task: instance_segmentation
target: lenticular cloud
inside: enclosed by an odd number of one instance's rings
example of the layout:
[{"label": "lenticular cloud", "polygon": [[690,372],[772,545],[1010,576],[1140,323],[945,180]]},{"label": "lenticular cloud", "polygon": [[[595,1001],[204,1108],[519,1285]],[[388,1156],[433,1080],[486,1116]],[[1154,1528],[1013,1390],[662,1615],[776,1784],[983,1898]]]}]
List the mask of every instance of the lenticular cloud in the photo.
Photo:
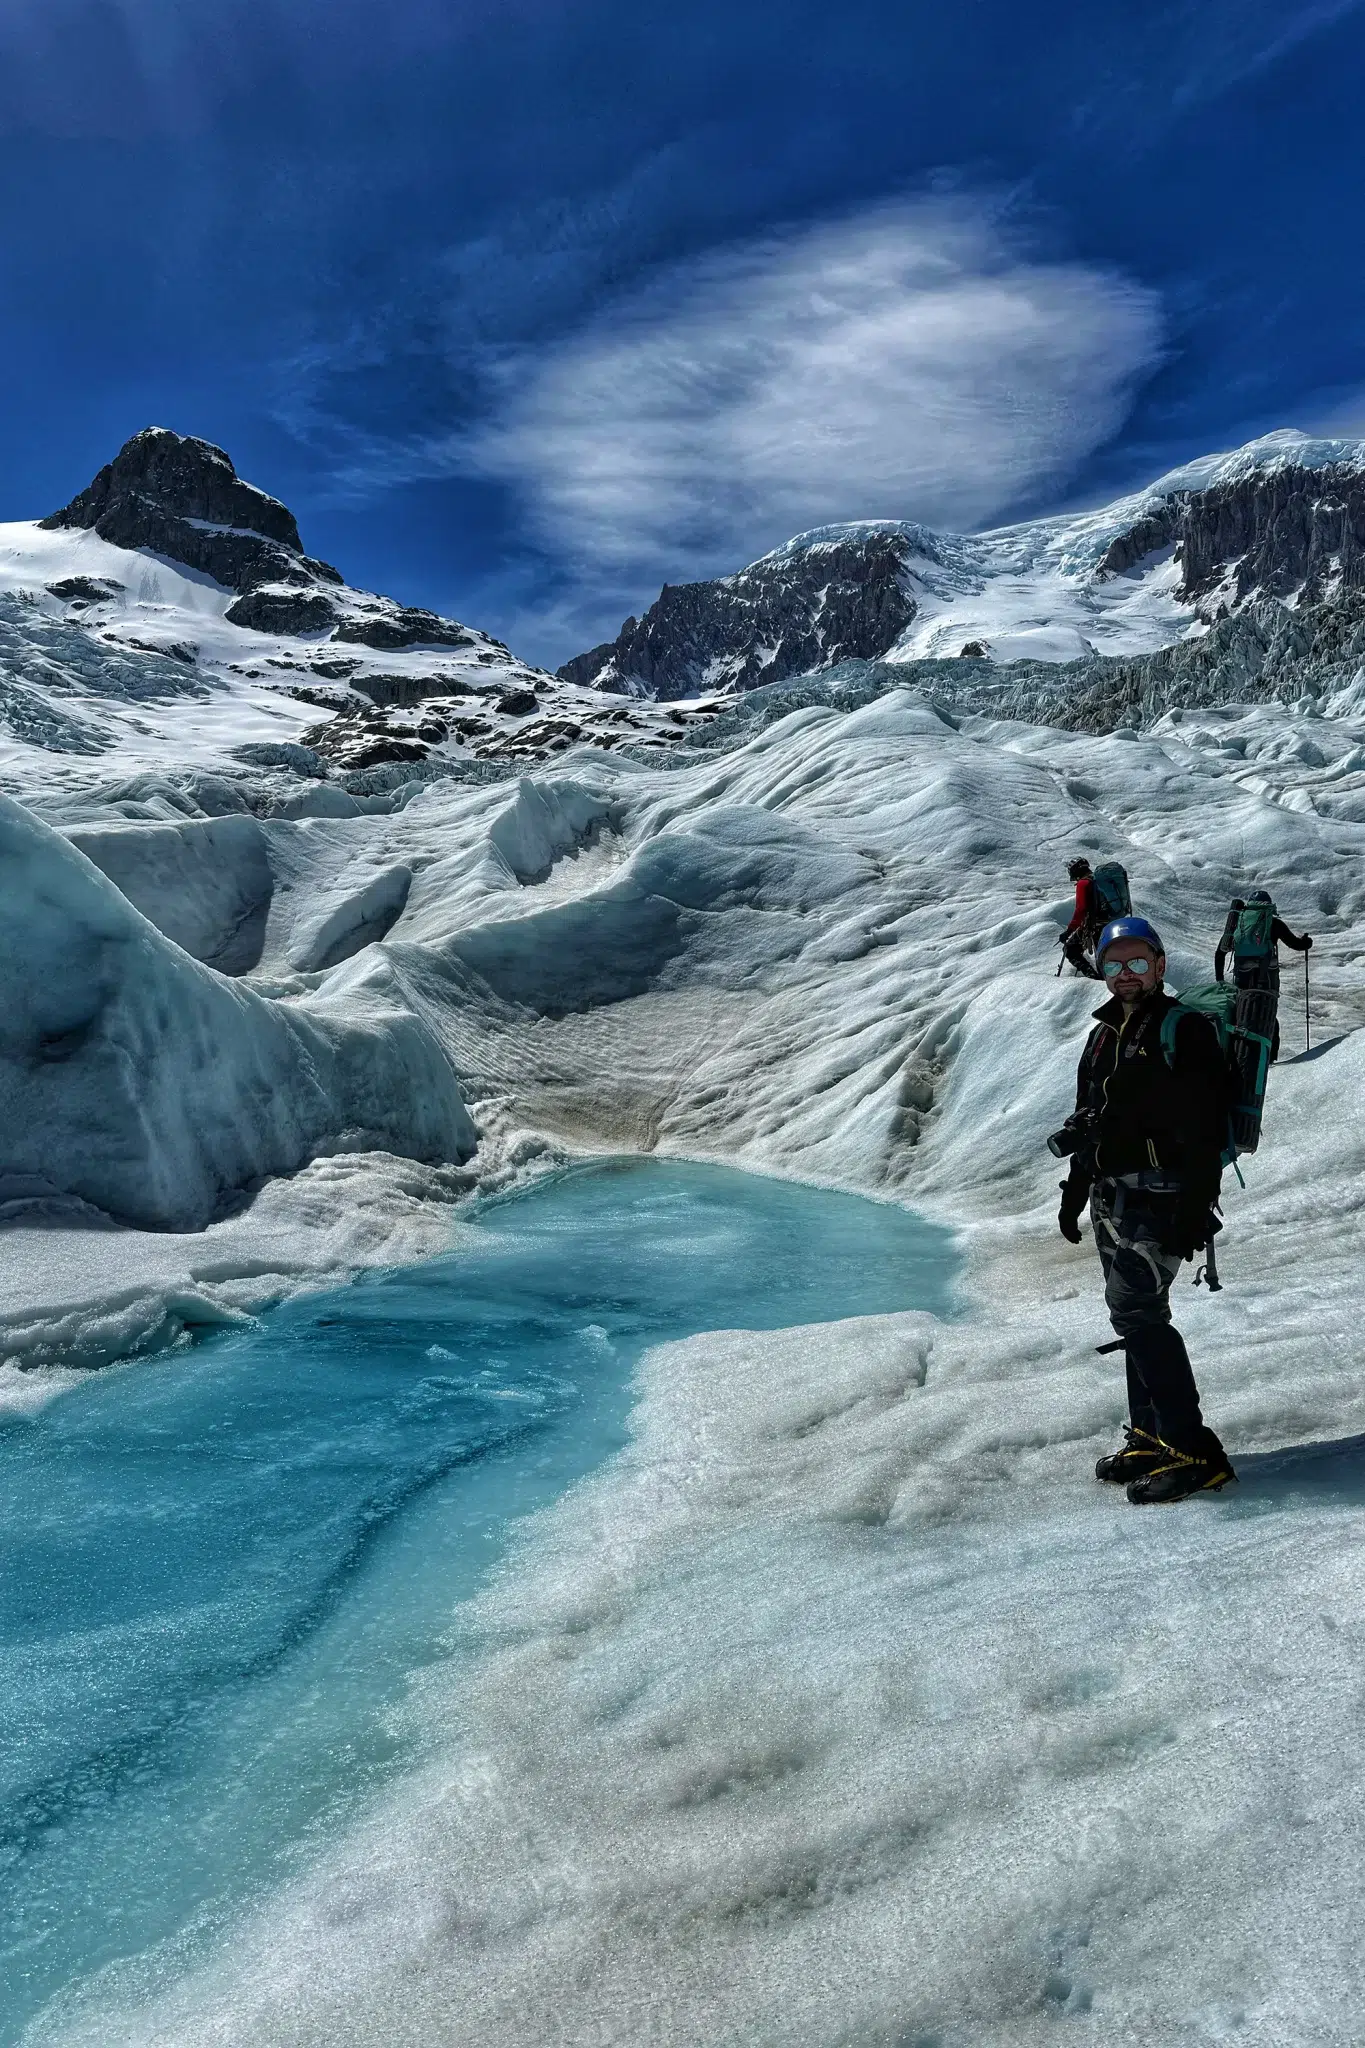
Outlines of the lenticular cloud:
[{"label": "lenticular cloud", "polygon": [[481,465],[528,488],[548,539],[583,564],[649,566],[656,558],[672,572],[708,573],[775,544],[802,527],[868,515],[907,517],[961,529],[1003,514],[1027,492],[1058,481],[1122,422],[1136,382],[1158,359],[1161,320],[1154,296],[1117,275],[1090,266],[1029,260],[1011,245],[997,223],[959,202],[919,201],[764,239],[672,269],[644,292],[618,304],[548,359],[509,368],[505,409],[479,447]]}]

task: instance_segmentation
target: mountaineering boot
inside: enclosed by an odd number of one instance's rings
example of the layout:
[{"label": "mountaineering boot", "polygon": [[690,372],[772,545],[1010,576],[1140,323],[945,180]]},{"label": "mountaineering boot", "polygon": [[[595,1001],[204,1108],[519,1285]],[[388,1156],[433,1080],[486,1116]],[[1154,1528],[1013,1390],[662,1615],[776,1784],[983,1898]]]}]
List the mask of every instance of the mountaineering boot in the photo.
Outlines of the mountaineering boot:
[{"label": "mountaineering boot", "polygon": [[1199,1455],[1188,1455],[1161,1444],[1162,1462],[1126,1486],[1128,1500],[1134,1504],[1166,1504],[1180,1501],[1202,1492],[1213,1492],[1236,1480],[1236,1475],[1221,1445],[1211,1431],[1207,1431]]},{"label": "mountaineering boot", "polygon": [[1120,1484],[1135,1480],[1146,1475],[1167,1460],[1167,1447],[1157,1438],[1132,1425],[1125,1427],[1125,1441],[1120,1449],[1099,1459],[1094,1470],[1097,1480]]}]

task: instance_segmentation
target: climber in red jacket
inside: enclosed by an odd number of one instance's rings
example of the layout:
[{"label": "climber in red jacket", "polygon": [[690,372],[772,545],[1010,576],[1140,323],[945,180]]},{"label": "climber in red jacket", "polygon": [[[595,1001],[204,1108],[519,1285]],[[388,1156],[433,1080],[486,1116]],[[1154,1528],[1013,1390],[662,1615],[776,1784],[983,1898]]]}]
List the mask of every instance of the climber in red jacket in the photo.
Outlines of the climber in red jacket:
[{"label": "climber in red jacket", "polygon": [[1082,856],[1069,862],[1068,876],[1076,884],[1075,905],[1072,920],[1060,937],[1065,957],[1083,976],[1099,979],[1099,973],[1090,956],[1104,919],[1098,902],[1090,863]]}]

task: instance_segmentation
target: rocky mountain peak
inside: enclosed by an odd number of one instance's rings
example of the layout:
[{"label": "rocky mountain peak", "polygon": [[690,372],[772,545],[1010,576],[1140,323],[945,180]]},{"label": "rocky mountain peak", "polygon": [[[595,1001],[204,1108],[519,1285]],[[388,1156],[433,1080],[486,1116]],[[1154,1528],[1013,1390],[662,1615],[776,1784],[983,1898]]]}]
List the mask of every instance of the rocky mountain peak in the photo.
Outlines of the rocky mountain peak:
[{"label": "rocky mountain peak", "polygon": [[[205,440],[153,425],[133,436],[68,505],[37,523],[46,530],[86,529],[116,548],[150,553],[206,575],[235,595],[222,614],[229,625],[273,636],[321,638],[386,652],[423,647],[483,650],[488,661],[512,660],[501,643],[431,611],[347,586],[339,570],[304,553],[295,516],[283,502],[240,477],[229,454]],[[86,576],[47,585],[49,594],[85,608],[122,587],[116,583],[105,589]]]},{"label": "rocky mountain peak", "polygon": [[916,605],[904,578],[911,543],[900,529],[873,526],[835,538],[795,542],[735,574],[715,581],[667,586],[640,619],[628,618],[617,638],[571,660],[556,672],[572,684],[672,700],[721,689],[747,689],[830,666],[841,659],[877,657],[887,650],[915,615]]},{"label": "rocky mountain peak", "polygon": [[874,521],[815,529],[729,577],[665,588],[641,618],[628,618],[616,638],[568,661],[557,673],[567,681],[664,700],[706,690],[740,691],[827,669],[847,658],[909,660],[966,655],[998,662],[1075,660],[1088,654],[1143,655],[1265,601],[1314,605],[1365,586],[1365,442],[1323,442],[1285,431],[1226,454],[1203,457],[1139,493],[1092,512],[1059,515],[972,535],[939,534],[901,522]]},{"label": "rocky mountain peak", "polygon": [[41,523],[47,528],[82,527],[100,529],[101,521],[118,521],[147,503],[174,517],[255,533],[277,541],[298,553],[304,552],[295,517],[283,503],[240,478],[226,452],[198,437],[184,436],[154,425],[134,435],[71,503]]},{"label": "rocky mountain peak", "polygon": [[295,516],[282,502],[239,477],[230,456],[209,442],[153,425],[134,435],[69,504],[39,523],[47,529],[87,528],[113,545],[159,553],[208,575],[229,588],[245,593],[268,583],[341,583],[340,573],[304,554]]}]

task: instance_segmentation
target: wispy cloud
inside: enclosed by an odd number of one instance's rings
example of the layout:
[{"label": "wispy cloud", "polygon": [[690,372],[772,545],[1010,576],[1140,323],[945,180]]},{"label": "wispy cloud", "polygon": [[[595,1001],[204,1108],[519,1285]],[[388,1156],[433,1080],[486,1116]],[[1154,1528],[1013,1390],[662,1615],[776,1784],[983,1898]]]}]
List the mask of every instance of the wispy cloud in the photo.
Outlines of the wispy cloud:
[{"label": "wispy cloud", "polygon": [[901,516],[955,528],[982,524],[1064,478],[1122,422],[1136,384],[1159,358],[1162,321],[1153,295],[1114,273],[1084,264],[1040,261],[1020,249],[997,210],[936,198],[892,205],[759,240],[671,268],[646,290],[605,309],[572,339],[536,357],[504,360],[493,422],[447,455],[520,487],[541,540],[560,559],[595,580],[631,574],[679,579],[733,566],[805,527],[850,518]]},{"label": "wispy cloud", "polygon": [[1302,4],[1285,6],[1284,0],[1259,0],[1232,8],[1208,5],[1208,0],[1191,0],[1177,34],[1170,34],[1170,24],[1163,25],[1178,65],[1178,76],[1169,104],[1177,112],[1225,97],[1246,81],[1273,69],[1305,43],[1361,12],[1365,0],[1302,0]]}]

